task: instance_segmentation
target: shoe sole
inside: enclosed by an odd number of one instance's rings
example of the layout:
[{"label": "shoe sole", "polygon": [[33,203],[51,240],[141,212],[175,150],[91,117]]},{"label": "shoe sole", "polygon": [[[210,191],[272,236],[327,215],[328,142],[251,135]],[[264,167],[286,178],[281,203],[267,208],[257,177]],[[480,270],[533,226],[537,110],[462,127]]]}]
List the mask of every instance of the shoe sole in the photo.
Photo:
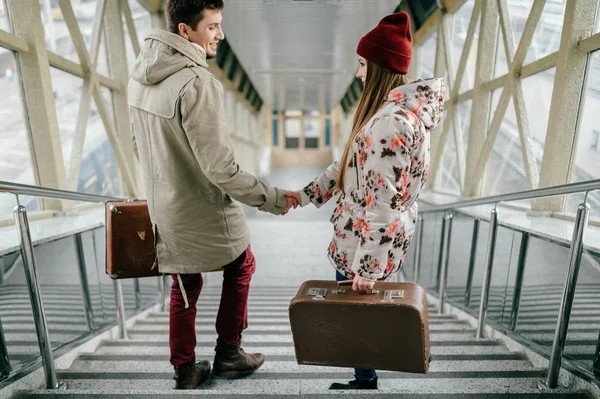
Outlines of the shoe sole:
[{"label": "shoe sole", "polygon": [[256,368],[247,370],[240,370],[242,371],[237,370],[218,372],[213,371],[213,375],[220,378],[231,379],[233,379],[250,375],[257,371],[264,363],[264,359]]}]

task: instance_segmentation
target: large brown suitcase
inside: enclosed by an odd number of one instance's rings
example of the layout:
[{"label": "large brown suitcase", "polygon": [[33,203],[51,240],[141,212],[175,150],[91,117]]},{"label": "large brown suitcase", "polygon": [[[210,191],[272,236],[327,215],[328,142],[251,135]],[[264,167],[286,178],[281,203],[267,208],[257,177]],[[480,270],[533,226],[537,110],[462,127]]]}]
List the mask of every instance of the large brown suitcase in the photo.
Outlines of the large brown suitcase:
[{"label": "large brown suitcase", "polygon": [[109,201],[105,203],[106,223],[106,272],[112,279],[121,279],[160,276],[155,260],[156,259],[154,233],[146,201],[140,200],[132,201]]},{"label": "large brown suitcase", "polygon": [[301,364],[346,367],[370,368],[384,370],[418,373],[428,373],[430,351],[426,291],[418,285],[413,283],[376,282],[372,293],[360,293],[353,291],[349,285],[353,281],[321,281],[313,280],[303,283],[297,294],[292,300],[289,307],[289,314],[297,362]]}]

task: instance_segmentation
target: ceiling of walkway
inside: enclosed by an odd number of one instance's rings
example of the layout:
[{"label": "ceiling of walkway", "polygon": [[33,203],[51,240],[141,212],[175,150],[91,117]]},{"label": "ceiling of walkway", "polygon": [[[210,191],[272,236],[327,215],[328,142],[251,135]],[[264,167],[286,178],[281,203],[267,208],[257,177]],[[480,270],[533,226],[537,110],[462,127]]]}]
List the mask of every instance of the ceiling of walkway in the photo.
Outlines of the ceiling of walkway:
[{"label": "ceiling of walkway", "polygon": [[355,51],[359,39],[377,24],[381,18],[394,11],[400,0],[225,0],[223,28],[229,42],[263,99],[278,109],[319,109],[330,108],[338,102],[353,79],[358,64]]}]

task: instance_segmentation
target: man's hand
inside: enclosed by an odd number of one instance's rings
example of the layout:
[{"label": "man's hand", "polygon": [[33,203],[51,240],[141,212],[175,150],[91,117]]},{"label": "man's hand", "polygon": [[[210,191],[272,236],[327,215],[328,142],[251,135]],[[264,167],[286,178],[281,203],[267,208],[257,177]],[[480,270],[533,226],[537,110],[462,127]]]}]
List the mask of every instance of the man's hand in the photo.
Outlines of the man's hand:
[{"label": "man's hand", "polygon": [[373,289],[375,282],[370,280],[365,279],[357,275],[354,276],[352,288],[355,291],[359,291],[364,292]]},{"label": "man's hand", "polygon": [[286,208],[284,212],[283,211],[281,215],[286,215],[292,207],[295,209],[301,204],[301,196],[299,192],[295,192],[287,190],[284,193],[286,197]]}]

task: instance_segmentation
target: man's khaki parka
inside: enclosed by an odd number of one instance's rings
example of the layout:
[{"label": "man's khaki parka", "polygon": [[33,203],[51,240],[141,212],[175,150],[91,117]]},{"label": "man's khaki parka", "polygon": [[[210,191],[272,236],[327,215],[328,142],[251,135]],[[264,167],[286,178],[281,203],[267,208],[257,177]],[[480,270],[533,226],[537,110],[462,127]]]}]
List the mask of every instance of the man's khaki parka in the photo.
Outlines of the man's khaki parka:
[{"label": "man's khaki parka", "polygon": [[134,151],[140,162],[144,180],[144,189],[155,234],[158,267],[161,273],[184,274],[206,272],[228,264],[241,255],[250,243],[250,236],[240,202],[274,214],[279,214],[285,209],[286,199],[282,190],[268,187],[252,175],[244,172],[235,161],[224,112],[222,84],[209,72],[204,49],[178,35],[162,30],[153,30],[146,39],[131,76],[128,89]]}]

